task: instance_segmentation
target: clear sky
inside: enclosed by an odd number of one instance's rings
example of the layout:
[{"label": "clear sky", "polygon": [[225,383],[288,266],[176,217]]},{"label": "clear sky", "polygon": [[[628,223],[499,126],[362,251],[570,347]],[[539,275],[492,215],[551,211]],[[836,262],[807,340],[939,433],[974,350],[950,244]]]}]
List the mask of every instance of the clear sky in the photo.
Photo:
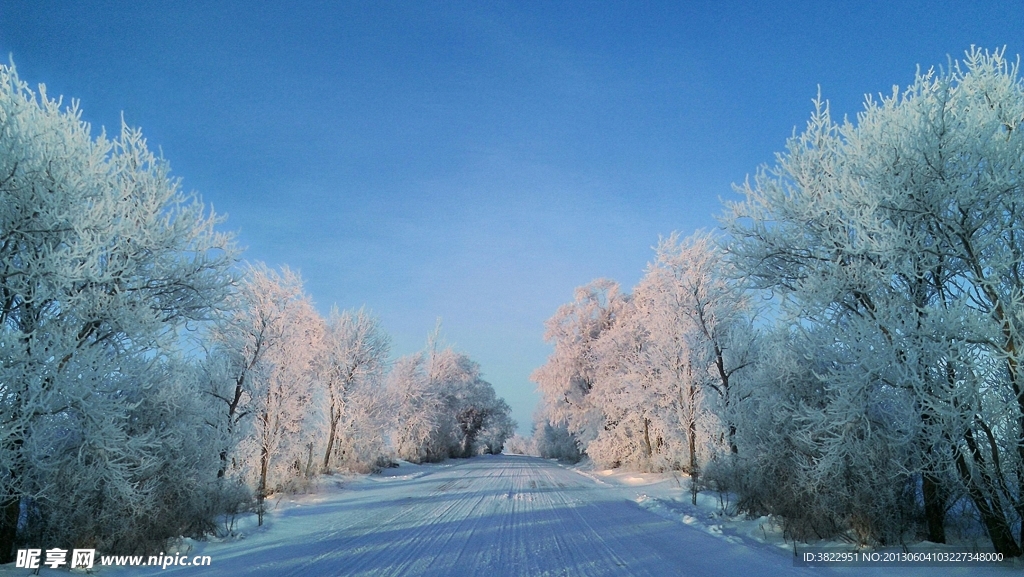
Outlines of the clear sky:
[{"label": "clear sky", "polygon": [[79,99],[87,121],[116,131],[121,118],[142,129],[153,149],[161,149],[184,186],[229,217],[223,228],[237,231],[246,259],[300,270],[319,309],[367,307],[380,317],[400,356],[420,349],[440,316],[445,340],[480,363],[485,377],[512,406],[522,432],[528,432],[538,395],[528,376],[551,352],[543,340],[543,322],[582,285],[597,277],[612,277],[629,289],[639,280],[660,235],[715,227],[721,199],[735,199],[731,186],[771,160],[795,129],[803,130],[819,87],[839,117],[860,111],[864,97],[911,83],[916,67],[942,66],[974,45],[1024,53],[1024,0],[1000,2],[593,2],[489,1],[467,2],[208,2],[0,0],[0,54],[13,57],[23,81],[46,84],[50,95]]}]

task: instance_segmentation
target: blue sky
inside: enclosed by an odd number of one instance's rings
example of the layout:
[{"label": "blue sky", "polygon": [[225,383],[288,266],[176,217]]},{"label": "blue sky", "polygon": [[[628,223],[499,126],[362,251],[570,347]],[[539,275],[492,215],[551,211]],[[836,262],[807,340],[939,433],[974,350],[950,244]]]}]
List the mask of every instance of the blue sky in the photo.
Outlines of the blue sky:
[{"label": "blue sky", "polygon": [[527,432],[538,396],[528,376],[551,352],[543,340],[543,322],[584,283],[607,276],[631,288],[641,276],[660,235],[715,227],[721,199],[736,199],[731,186],[767,163],[809,116],[818,86],[838,116],[857,114],[865,96],[911,83],[916,67],[942,66],[972,45],[1024,53],[1024,0],[1004,2],[665,2],[61,2],[49,0],[0,0],[0,52],[11,55],[24,81],[47,84],[49,94],[79,99],[86,121],[115,130],[122,117],[142,129],[152,148],[161,150],[184,185],[229,218],[223,228],[237,231],[246,259],[300,270],[319,309],[369,307],[392,335],[396,356],[420,349],[440,316],[445,340],[481,363],[484,375],[512,406],[521,431]]}]

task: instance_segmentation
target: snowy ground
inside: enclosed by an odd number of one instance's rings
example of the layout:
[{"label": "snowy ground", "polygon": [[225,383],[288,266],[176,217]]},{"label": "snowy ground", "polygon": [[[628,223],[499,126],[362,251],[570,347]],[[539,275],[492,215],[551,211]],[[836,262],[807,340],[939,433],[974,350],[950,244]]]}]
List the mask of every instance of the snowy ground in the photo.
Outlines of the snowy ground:
[{"label": "snowy ground", "polygon": [[[743,544],[762,549],[772,549],[792,559],[795,543],[784,538],[781,526],[767,517],[752,519],[735,514],[735,503],[729,502],[729,496],[706,492],[697,494],[697,504],[693,506],[688,477],[677,473],[641,473],[618,470],[595,470],[588,460],[572,469],[577,472],[616,492],[622,497],[659,516],[679,522],[700,531],[732,543]],[[818,575],[1020,575],[1023,565],[1019,562],[1001,565],[896,567],[866,567],[862,566],[835,568],[813,567]],[[928,543],[908,544],[905,552],[940,551],[959,551],[990,547],[988,542],[944,546]],[[821,550],[858,550],[854,544],[836,540],[795,544],[798,552]],[[905,551],[899,547],[864,550],[865,552],[898,553]]]},{"label": "snowy ground", "polygon": [[[764,575],[1019,575],[1020,567],[823,568],[794,566],[792,549],[773,544],[773,530],[761,521],[746,521],[714,516],[718,504],[710,496],[697,508],[690,507],[684,481],[671,476],[571,469],[543,459],[517,456],[490,456],[423,466],[405,465],[378,475],[355,478],[326,478],[317,493],[276,499],[264,527],[255,527],[252,518],[239,519],[236,529],[240,536],[204,542],[184,542],[189,555],[208,555],[213,559],[210,567],[98,568],[99,575],[212,575],[216,576],[361,575],[714,575],[751,577]],[[31,571],[6,565],[0,573],[28,575]],[[68,574],[44,568],[40,574]]]}]

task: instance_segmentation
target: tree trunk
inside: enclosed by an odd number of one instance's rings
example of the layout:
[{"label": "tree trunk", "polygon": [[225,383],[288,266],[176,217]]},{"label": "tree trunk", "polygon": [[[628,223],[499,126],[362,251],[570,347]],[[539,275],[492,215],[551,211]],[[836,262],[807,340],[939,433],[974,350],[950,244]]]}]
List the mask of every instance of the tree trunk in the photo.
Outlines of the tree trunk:
[{"label": "tree trunk", "polygon": [[[922,473],[922,488],[924,503],[924,510],[928,533],[928,540],[935,543],[945,543],[944,523],[946,508],[946,492],[943,487],[941,478],[935,473],[932,447],[926,443],[923,449],[926,460],[924,469]],[[922,413],[921,419],[927,432],[935,427],[932,411],[928,410]],[[949,378],[952,389],[955,378],[951,373]],[[934,396],[933,392],[929,389],[928,393]],[[947,373],[952,368],[947,366]]]},{"label": "tree trunk", "polygon": [[328,440],[323,462],[323,472],[325,473],[329,471],[329,464],[335,440],[337,423],[338,423],[338,419],[333,417],[333,409],[329,425],[329,431]]},{"label": "tree trunk", "polygon": [[[20,506],[21,500],[16,483],[24,473],[24,463],[19,457],[15,457],[16,462],[11,465],[8,480],[8,487],[2,492],[13,493],[7,500],[0,503],[0,564],[10,563],[15,560],[15,552],[14,548],[17,540],[17,528],[20,515]],[[20,455],[24,445],[24,439],[20,437],[13,440],[8,449],[13,449],[14,455]]]},{"label": "tree trunk", "polygon": [[306,445],[308,450],[307,461],[303,474],[305,478],[312,478],[313,448],[313,442],[311,442]]},{"label": "tree trunk", "polygon": [[697,432],[696,429],[696,418],[691,418],[688,429],[689,461],[691,484],[692,505],[697,505],[697,487],[699,472],[696,457],[696,445],[695,441]]},{"label": "tree trunk", "polygon": [[972,475],[970,468],[963,453],[958,447],[954,447],[956,466],[971,499],[978,511],[985,526],[996,552],[1001,553],[1006,557],[1018,557],[1022,555],[1021,548],[1014,539],[1012,530],[1003,513],[990,503]]},{"label": "tree trunk", "polygon": [[264,505],[266,494],[269,454],[267,447],[262,445],[260,455],[260,477],[258,485],[257,498],[258,526],[262,526],[264,511]]},{"label": "tree trunk", "polygon": [[0,542],[0,564],[10,563],[15,560],[15,553],[14,548],[17,536],[17,526],[20,510],[20,498],[13,497],[3,503],[0,507]]},{"label": "tree trunk", "polygon": [[653,454],[649,431],[650,420],[645,417],[643,419],[644,447],[645,455],[649,460]]},{"label": "tree trunk", "polygon": [[945,543],[944,523],[945,515],[945,501],[940,480],[931,472],[926,470],[922,475],[922,486],[924,502],[925,515],[928,533],[928,540],[934,543]]}]

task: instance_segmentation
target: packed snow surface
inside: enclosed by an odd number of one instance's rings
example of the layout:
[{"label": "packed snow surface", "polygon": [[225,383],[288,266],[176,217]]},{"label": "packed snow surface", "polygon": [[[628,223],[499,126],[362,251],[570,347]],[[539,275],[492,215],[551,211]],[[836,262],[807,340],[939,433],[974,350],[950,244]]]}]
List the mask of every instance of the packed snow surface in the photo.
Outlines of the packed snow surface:
[{"label": "packed snow surface", "polygon": [[[547,460],[521,456],[488,456],[424,466],[404,464],[383,474],[345,479],[328,476],[316,494],[281,498],[274,503],[264,526],[257,528],[246,518],[234,527],[241,535],[207,542],[185,541],[189,555],[211,555],[210,567],[98,568],[100,575],[261,576],[388,575],[595,575],[717,576],[854,575],[1009,575],[1017,572],[1003,567],[841,568],[795,567],[791,553],[738,532],[717,532],[649,506],[660,499],[637,498],[638,490],[654,494],[682,490],[677,482],[634,474],[620,475],[583,474]],[[30,570],[3,567],[12,574],[28,574]],[[45,567],[41,574],[59,574]]]}]

